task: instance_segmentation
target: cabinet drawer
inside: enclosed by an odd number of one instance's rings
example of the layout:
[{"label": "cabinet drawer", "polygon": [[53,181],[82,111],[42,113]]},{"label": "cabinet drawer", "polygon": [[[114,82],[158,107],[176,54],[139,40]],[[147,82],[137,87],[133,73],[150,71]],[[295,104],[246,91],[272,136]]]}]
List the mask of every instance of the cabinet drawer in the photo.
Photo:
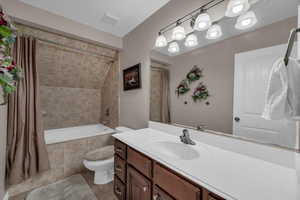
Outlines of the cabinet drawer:
[{"label": "cabinet drawer", "polygon": [[153,192],[153,200],[175,200],[175,199],[156,186],[155,185]]},{"label": "cabinet drawer", "polygon": [[154,169],[154,177],[153,179],[155,184],[157,185],[165,191],[170,194],[177,200],[199,200],[200,198],[201,193],[200,189],[191,184],[180,177],[171,172],[165,168],[158,164],[155,164]]},{"label": "cabinet drawer", "polygon": [[115,176],[114,183],[114,192],[116,196],[118,199],[119,200],[126,200],[126,188],[124,184]]},{"label": "cabinet drawer", "polygon": [[127,153],[128,153],[127,158],[127,162],[133,166],[143,174],[147,177],[150,178],[152,177],[152,160],[148,158],[140,153],[136,151],[131,148],[128,148]]},{"label": "cabinet drawer", "polygon": [[114,144],[115,148],[115,153],[118,155],[122,158],[126,160],[126,145],[123,143],[117,140],[115,140],[115,146]]},{"label": "cabinet drawer", "polygon": [[125,183],[126,179],[126,162],[118,156],[116,154],[115,156],[114,171],[116,176]]}]

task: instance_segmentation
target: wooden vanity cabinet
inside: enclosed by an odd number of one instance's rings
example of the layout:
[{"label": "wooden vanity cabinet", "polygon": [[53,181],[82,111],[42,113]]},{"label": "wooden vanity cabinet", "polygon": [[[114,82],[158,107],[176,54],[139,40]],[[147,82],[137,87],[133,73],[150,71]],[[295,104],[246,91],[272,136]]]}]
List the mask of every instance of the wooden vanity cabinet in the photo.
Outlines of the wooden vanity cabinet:
[{"label": "wooden vanity cabinet", "polygon": [[129,166],[127,170],[127,200],[151,200],[151,193],[152,185],[151,181],[146,178],[141,174],[133,168]]},{"label": "wooden vanity cabinet", "polygon": [[115,139],[115,172],[114,191],[118,200],[226,200],[190,181],[161,164],[137,151],[123,143]]}]

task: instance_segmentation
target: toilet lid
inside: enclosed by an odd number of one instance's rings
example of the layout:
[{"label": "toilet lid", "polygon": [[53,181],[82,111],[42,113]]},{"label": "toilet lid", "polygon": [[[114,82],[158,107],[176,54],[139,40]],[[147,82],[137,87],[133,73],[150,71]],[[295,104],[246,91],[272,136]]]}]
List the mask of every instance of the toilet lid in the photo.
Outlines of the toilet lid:
[{"label": "toilet lid", "polygon": [[114,153],[114,146],[112,145],[108,146],[106,146],[89,152],[86,154],[85,159],[89,161],[94,161],[105,160],[109,158],[113,157]]}]

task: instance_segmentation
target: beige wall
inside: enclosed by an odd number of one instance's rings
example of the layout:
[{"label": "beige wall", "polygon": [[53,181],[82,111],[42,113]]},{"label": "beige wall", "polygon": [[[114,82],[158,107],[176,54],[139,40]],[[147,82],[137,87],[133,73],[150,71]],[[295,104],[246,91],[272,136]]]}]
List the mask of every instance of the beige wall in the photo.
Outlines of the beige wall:
[{"label": "beige wall", "polygon": [[151,50],[153,49],[156,37],[160,28],[182,16],[201,4],[205,0],[190,0],[186,1],[178,0],[172,0],[157,12],[155,13],[143,23],[123,38],[123,49],[120,54],[120,65],[122,70],[138,63],[142,63],[142,89],[128,91],[124,92],[122,87],[123,85],[123,79],[120,79],[120,124],[134,128],[142,128],[146,127],[149,120],[150,90],[150,76],[151,54]]},{"label": "beige wall", "polygon": [[114,36],[111,34],[103,32],[89,26],[77,23],[77,22],[70,20],[61,16],[55,15],[51,13],[41,9],[30,6],[17,0],[3,0],[3,6],[6,12],[11,16],[22,22],[27,22],[25,23],[33,24],[63,33],[78,37],[84,39],[120,49],[122,48],[122,38]]},{"label": "beige wall", "polygon": [[[0,199],[2,200],[5,194],[5,170],[6,152],[6,131],[7,113],[7,106],[0,106]],[[2,95],[1,93],[0,91],[0,95]]]},{"label": "beige wall", "polygon": [[[238,53],[285,43],[287,42],[289,35],[291,29],[297,26],[297,18],[293,17],[283,21],[275,23],[252,32],[251,32],[235,37],[217,43],[174,58],[173,61],[174,65],[170,68],[171,78],[171,102],[172,122],[176,122],[187,125],[194,126],[198,124],[203,124],[207,125],[209,129],[228,133],[232,133],[233,94],[234,80],[234,55]],[[209,99],[210,104],[208,107],[204,102],[200,103],[194,103],[189,95],[186,95],[179,98],[174,94],[175,89],[177,85],[191,68],[193,65],[197,65],[204,70],[203,82],[208,86],[209,91],[212,95]],[[183,101],[188,101],[188,105],[184,105]],[[192,91],[196,85],[192,85],[191,87]]]}]

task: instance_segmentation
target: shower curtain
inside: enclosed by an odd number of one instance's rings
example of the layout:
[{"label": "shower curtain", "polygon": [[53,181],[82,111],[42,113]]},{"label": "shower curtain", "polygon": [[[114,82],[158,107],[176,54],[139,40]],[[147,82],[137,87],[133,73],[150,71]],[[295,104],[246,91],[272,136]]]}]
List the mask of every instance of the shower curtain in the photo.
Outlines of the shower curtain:
[{"label": "shower curtain", "polygon": [[162,93],[161,112],[161,116],[162,122],[166,123],[170,123],[171,122],[170,117],[170,96],[169,79],[169,71],[164,69],[163,71],[162,69]]},{"label": "shower curtain", "polygon": [[168,70],[163,68],[164,67],[160,67],[161,65],[154,63],[152,63],[151,70],[151,87],[150,108],[150,120],[157,121],[165,123],[170,123],[170,97],[169,78],[169,72]]},{"label": "shower curtain", "polygon": [[29,178],[47,170],[50,168],[49,164],[48,155],[45,144],[41,118],[38,75],[36,63],[36,40],[31,37],[26,37],[22,36],[17,38],[13,50],[13,55],[14,59],[23,72],[23,77],[17,85],[17,91],[10,95],[8,105],[8,119],[7,152],[7,178],[9,184],[17,184]]}]

